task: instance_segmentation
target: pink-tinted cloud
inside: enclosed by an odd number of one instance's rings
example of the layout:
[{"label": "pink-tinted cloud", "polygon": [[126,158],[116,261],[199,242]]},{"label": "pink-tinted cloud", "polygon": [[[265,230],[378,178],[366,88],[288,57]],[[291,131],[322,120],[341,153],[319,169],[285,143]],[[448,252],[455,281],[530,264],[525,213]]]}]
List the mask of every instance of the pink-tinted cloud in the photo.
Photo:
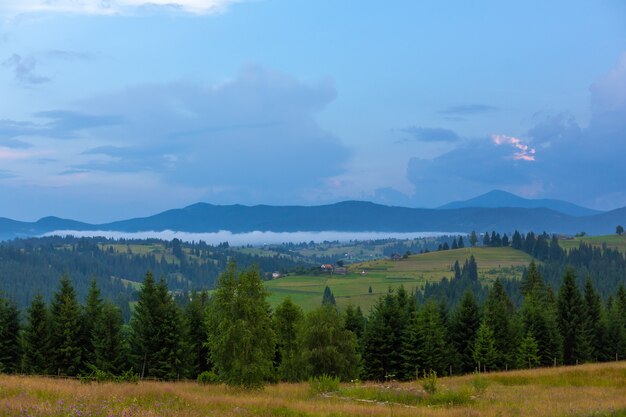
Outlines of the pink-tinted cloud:
[{"label": "pink-tinted cloud", "polygon": [[535,156],[536,150],[523,143],[521,139],[510,136],[504,135],[494,134],[490,137],[497,146],[507,144],[512,146],[518,150],[513,154],[513,159],[518,160],[531,161],[535,161]]}]

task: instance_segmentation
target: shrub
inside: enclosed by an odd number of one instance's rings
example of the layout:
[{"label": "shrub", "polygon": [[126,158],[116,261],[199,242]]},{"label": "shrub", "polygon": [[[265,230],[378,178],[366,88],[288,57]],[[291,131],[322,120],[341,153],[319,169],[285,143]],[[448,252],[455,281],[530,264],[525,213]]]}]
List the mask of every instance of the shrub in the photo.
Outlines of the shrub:
[{"label": "shrub", "polygon": [[210,384],[215,384],[219,382],[219,377],[212,371],[205,371],[198,375],[197,380],[198,383],[203,385]]},{"label": "shrub", "polygon": [[120,383],[138,383],[139,379],[139,375],[133,372],[132,370],[126,371],[120,375],[116,375],[111,372],[102,370],[93,365],[89,365],[89,369],[92,371],[88,374],[84,374],[80,376],[80,381],[86,383],[94,382],[101,383],[111,382]]},{"label": "shrub", "polygon": [[309,379],[309,385],[311,393],[315,395],[317,394],[338,391],[340,386],[340,380],[338,377],[330,376],[325,374],[317,377],[313,377]]},{"label": "shrub", "polygon": [[424,370],[424,376],[421,384],[424,390],[429,394],[434,394],[437,392],[438,388],[437,374],[435,370],[431,370],[428,374]]},{"label": "shrub", "polygon": [[489,385],[489,381],[480,375],[481,374],[476,373],[470,382],[471,385],[476,395],[482,395],[486,390]]}]

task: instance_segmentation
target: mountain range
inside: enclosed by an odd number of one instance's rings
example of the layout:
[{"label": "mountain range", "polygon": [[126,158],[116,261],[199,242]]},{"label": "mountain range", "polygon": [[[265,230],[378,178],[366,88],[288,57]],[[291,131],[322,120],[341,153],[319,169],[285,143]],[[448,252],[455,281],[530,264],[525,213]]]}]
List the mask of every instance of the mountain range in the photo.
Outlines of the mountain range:
[{"label": "mountain range", "polygon": [[504,232],[513,230],[571,234],[583,231],[589,234],[606,234],[613,233],[617,224],[626,224],[626,207],[606,212],[600,212],[558,200],[529,200],[501,191],[494,191],[470,200],[451,203],[435,209],[413,208],[388,206],[359,201],[348,201],[321,206],[218,205],[199,203],[182,208],[169,210],[149,217],[137,218],[101,224],[92,224],[55,217],[46,217],[34,222],[23,222],[0,217],[0,239],[36,236],[57,231],[109,231],[126,232],[159,231],[167,230],[198,233],[216,232],[226,230],[235,233],[258,231],[287,232],[310,231],[334,231],[357,232],[371,231],[388,232],[482,232],[494,230]]},{"label": "mountain range", "polygon": [[574,204],[566,201],[553,199],[526,199],[505,191],[499,190],[494,190],[487,193],[468,200],[451,202],[440,207],[440,209],[453,209],[469,207],[497,208],[506,207],[529,208],[547,208],[555,211],[573,216],[588,216],[602,213],[600,211],[591,209]]}]

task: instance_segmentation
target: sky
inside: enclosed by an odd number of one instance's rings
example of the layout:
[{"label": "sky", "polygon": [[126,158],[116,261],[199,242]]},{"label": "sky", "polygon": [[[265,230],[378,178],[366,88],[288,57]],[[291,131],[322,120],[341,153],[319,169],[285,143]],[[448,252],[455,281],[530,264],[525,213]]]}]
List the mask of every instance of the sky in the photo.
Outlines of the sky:
[{"label": "sky", "polygon": [[366,200],[389,205],[435,207],[500,188],[527,198],[559,198],[602,211],[626,206],[626,4],[623,0],[503,2],[499,1],[231,0],[0,0],[0,217],[31,221],[51,215],[95,223],[148,215],[202,201],[215,204],[317,205],[347,200]]}]

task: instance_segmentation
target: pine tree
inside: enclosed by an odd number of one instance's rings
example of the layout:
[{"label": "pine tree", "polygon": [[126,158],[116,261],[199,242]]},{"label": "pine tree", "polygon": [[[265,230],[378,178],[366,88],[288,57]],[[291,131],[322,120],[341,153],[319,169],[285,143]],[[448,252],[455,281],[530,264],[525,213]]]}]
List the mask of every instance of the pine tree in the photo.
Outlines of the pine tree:
[{"label": "pine tree", "polygon": [[19,311],[15,303],[8,301],[0,296],[0,372],[5,373],[15,373],[20,371],[20,359],[21,355],[20,336],[20,330]]},{"label": "pine tree", "polygon": [[354,334],[346,329],[340,315],[333,306],[326,304],[307,314],[301,343],[304,359],[308,366],[308,375],[313,376],[329,375],[338,377],[343,380],[349,380],[354,378],[358,375],[359,359],[356,349],[356,339]]},{"label": "pine tree", "polygon": [[273,317],[274,327],[277,338],[277,348],[279,359],[278,370],[278,375],[282,381],[295,382],[301,380],[306,376],[299,341],[299,333],[304,317],[302,310],[299,306],[293,303],[288,296],[276,309]]},{"label": "pine tree", "polygon": [[565,364],[574,364],[587,361],[590,357],[590,353],[591,347],[589,341],[589,336],[586,332],[585,319],[586,313],[584,303],[576,284],[573,269],[568,269],[564,276],[562,285],[559,291],[558,302],[558,323],[560,332],[563,342],[563,360]]},{"label": "pine tree", "polygon": [[39,375],[46,374],[50,371],[49,367],[50,349],[50,320],[48,311],[41,295],[37,294],[33,299],[27,312],[28,316],[23,338],[24,354],[24,364],[26,372]]},{"label": "pine tree", "polygon": [[462,236],[459,236],[458,241],[458,248],[464,248],[465,246],[465,244]]},{"label": "pine tree", "polygon": [[83,349],[81,342],[83,333],[82,328],[82,320],[80,306],[77,301],[76,294],[69,277],[65,276],[61,278],[58,291],[54,294],[50,309],[51,313],[51,340],[52,372],[66,376],[75,376],[80,372],[82,364],[82,355]]},{"label": "pine tree", "polygon": [[457,242],[456,238],[454,238],[451,245],[451,249],[454,250],[459,248]]},{"label": "pine tree", "polygon": [[213,302],[209,311],[208,319],[210,355],[220,378],[229,385],[240,386],[249,388],[262,386],[273,374],[273,361],[276,341],[271,319],[269,306],[266,300],[267,294],[257,269],[252,269],[238,273],[235,264],[231,262],[226,270],[219,278]]},{"label": "pine tree", "polygon": [[464,373],[470,372],[474,369],[473,348],[476,333],[480,324],[480,314],[479,307],[472,293],[467,291],[453,316],[451,325],[452,329],[451,335],[455,349],[459,356],[459,361],[460,371]]}]

